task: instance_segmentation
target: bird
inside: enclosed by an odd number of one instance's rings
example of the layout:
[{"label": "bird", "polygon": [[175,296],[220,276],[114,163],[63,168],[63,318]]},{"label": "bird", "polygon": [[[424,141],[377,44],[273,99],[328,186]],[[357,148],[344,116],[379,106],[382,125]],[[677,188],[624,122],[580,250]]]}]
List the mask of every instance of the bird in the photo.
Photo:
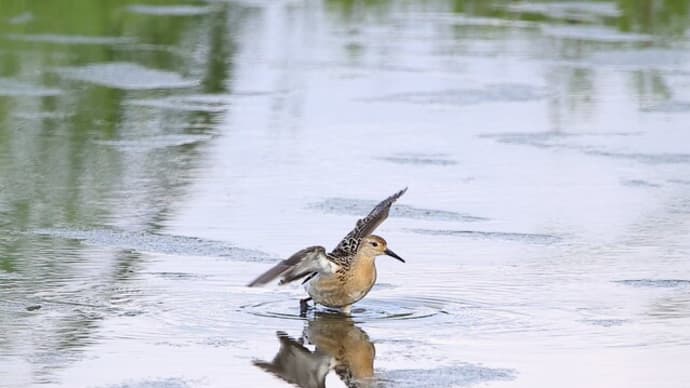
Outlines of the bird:
[{"label": "bird", "polygon": [[359,219],[354,227],[337,245],[331,252],[327,253],[323,246],[311,246],[303,249],[277,264],[248,284],[249,287],[265,285],[280,276],[279,284],[284,285],[302,279],[309,297],[300,300],[300,315],[304,316],[309,307],[307,303],[311,300],[317,304],[333,309],[337,309],[346,314],[350,314],[352,305],[366,296],[374,285],[377,275],[374,258],[381,255],[386,255],[405,263],[404,259],[388,248],[386,240],[372,233],[388,216],[392,204],[406,192],[406,187],[378,203],[366,217]]},{"label": "bird", "polygon": [[317,313],[315,318],[307,322],[303,331],[303,338],[309,343],[314,345],[316,351],[333,356],[332,368],[347,387],[355,387],[370,386],[365,382],[371,382],[374,376],[374,361],[376,354],[375,346],[365,331],[356,325],[354,321],[348,316],[341,316],[330,313]]},{"label": "bird", "polygon": [[[256,359],[252,361],[254,365],[292,384],[305,388],[326,388],[326,377],[332,369],[347,387],[353,387],[374,386],[366,382],[373,382],[374,372],[375,347],[366,332],[357,326],[349,317],[330,313],[317,313],[314,318],[306,323],[301,337],[297,339],[289,337],[287,333],[281,331],[275,332],[281,345],[279,350],[271,362]],[[307,344],[314,345],[314,350],[308,349]]]},{"label": "bird", "polygon": [[326,376],[335,365],[335,358],[328,354],[324,353],[319,350],[312,351],[305,347],[302,342],[289,337],[285,332],[279,331],[275,333],[280,343],[280,349],[271,362],[259,360],[255,360],[251,363],[264,370],[273,374],[289,383],[305,388],[326,388]]}]

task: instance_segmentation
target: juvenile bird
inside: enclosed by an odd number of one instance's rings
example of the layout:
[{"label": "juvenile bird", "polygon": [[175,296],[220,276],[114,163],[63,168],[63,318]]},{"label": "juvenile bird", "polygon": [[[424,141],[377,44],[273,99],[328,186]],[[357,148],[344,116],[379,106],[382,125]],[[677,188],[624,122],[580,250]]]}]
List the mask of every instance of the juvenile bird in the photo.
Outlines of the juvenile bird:
[{"label": "juvenile bird", "polygon": [[323,246],[313,246],[300,250],[287,259],[280,262],[258,277],[247,286],[251,287],[263,285],[280,276],[280,284],[286,284],[302,278],[309,297],[300,301],[300,315],[306,314],[309,299],[326,307],[339,309],[348,314],[352,305],[366,296],[376,281],[375,257],[381,255],[388,255],[404,263],[403,259],[387,247],[387,243],[383,238],[371,234],[388,216],[392,204],[406,192],[406,188],[381,201],[366,217],[357,221],[355,228],[328,254]]},{"label": "juvenile bird", "polygon": [[[349,318],[336,313],[318,313],[306,323],[302,336],[298,339],[291,338],[284,332],[280,331],[276,333],[280,343],[280,349],[272,361],[253,360],[254,365],[292,384],[305,388],[326,388],[326,375],[333,369],[346,386],[359,388],[375,386],[372,379],[374,375],[374,361],[376,353],[375,347],[368,335]],[[307,348],[308,344],[315,345],[314,351]]]}]

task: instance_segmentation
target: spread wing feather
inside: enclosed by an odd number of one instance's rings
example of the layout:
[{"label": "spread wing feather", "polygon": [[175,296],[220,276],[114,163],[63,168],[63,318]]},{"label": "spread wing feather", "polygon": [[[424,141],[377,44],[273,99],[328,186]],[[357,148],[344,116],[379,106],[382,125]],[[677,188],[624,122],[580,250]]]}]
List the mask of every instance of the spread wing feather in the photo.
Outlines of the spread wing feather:
[{"label": "spread wing feather", "polygon": [[354,229],[349,232],[346,236],[330,254],[326,254],[324,247],[320,246],[313,246],[300,250],[287,259],[280,262],[258,277],[247,286],[251,287],[264,285],[281,276],[280,285],[285,284],[309,275],[308,280],[317,273],[331,274],[339,269],[338,258],[348,258],[356,253],[361,239],[371,234],[388,216],[392,204],[407,191],[407,187],[381,201],[366,217],[358,220]]},{"label": "spread wing feather", "polygon": [[300,250],[287,259],[280,262],[258,277],[247,286],[251,287],[264,285],[280,276],[281,277],[280,284],[285,284],[301,278],[312,273],[334,273],[338,266],[327,257],[324,246],[313,246]]},{"label": "spread wing feather", "polygon": [[280,341],[280,350],[271,362],[256,360],[252,361],[254,365],[290,383],[301,387],[314,388],[319,388],[326,387],[326,377],[331,368],[332,357],[318,350],[312,352],[299,342],[289,337],[283,332],[276,332]]},{"label": "spread wing feather", "polygon": [[373,233],[376,228],[388,217],[391,205],[406,192],[408,188],[405,188],[381,201],[366,217],[358,220],[354,229],[348,233],[345,237],[330,254],[335,257],[343,257],[355,254],[361,239]]}]

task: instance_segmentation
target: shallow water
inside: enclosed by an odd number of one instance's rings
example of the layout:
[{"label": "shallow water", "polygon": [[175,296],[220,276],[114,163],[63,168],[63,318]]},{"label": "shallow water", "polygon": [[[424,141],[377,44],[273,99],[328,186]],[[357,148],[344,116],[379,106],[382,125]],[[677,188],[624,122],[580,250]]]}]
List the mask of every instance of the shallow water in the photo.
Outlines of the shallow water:
[{"label": "shallow water", "polygon": [[[351,385],[404,387],[437,386],[681,387],[690,385],[690,153],[690,74],[688,0],[641,5],[636,2],[564,2],[378,1],[365,4],[347,1],[123,1],[111,4],[84,0],[31,3],[10,1],[0,7],[0,367],[0,387],[286,387],[284,380],[265,370],[282,346],[301,355],[300,378],[336,386]],[[378,231],[408,263],[379,258],[379,282],[348,318],[323,310],[299,317],[300,287],[246,288],[247,283],[274,262],[310,244],[334,245],[378,201],[406,185],[409,189]]]}]

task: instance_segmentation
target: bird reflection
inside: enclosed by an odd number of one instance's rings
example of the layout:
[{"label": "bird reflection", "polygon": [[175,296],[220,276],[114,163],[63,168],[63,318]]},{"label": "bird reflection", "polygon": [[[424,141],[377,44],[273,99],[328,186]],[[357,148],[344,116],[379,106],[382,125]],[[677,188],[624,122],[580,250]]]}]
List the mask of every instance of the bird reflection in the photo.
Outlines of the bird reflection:
[{"label": "bird reflection", "polygon": [[[257,366],[292,384],[305,388],[318,388],[326,386],[326,376],[333,369],[347,387],[359,387],[368,386],[373,376],[373,365],[375,354],[375,347],[365,332],[357,326],[349,317],[341,313],[316,313],[314,317],[306,323],[302,336],[298,339],[293,339],[283,332],[276,332],[280,343],[280,348],[277,354],[271,362],[256,360],[252,363]],[[314,351],[309,349],[310,344],[314,346]]]}]

